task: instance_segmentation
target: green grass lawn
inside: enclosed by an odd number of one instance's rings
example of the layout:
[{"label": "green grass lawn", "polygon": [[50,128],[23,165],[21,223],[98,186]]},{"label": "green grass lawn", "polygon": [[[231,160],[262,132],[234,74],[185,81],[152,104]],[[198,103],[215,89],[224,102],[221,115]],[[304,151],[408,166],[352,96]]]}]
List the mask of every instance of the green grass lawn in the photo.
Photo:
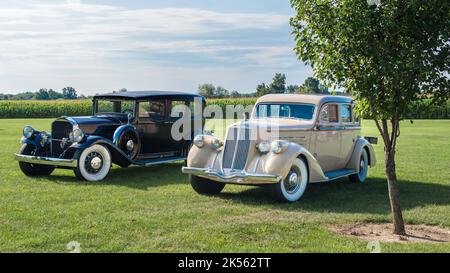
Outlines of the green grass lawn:
[{"label": "green grass lawn", "polygon": [[[375,145],[379,164],[370,171],[367,184],[353,184],[344,179],[335,182],[309,185],[303,198],[296,204],[275,204],[263,188],[227,185],[222,193],[216,196],[204,196],[196,194],[189,185],[186,176],[181,174],[182,162],[145,168],[133,167],[123,169],[115,166],[105,181],[101,183],[80,183],[69,170],[56,170],[51,177],[43,178],[28,178],[21,173],[12,155],[19,150],[22,126],[30,124],[39,129],[49,129],[51,119],[19,120],[0,120],[0,252],[67,252],[66,246],[71,240],[81,243],[81,252],[240,252],[366,252],[366,242],[337,235],[330,230],[330,225],[364,221],[385,222],[390,221],[390,211],[383,169],[383,144]],[[402,122],[397,164],[401,202],[406,223],[437,225],[450,229],[450,120]],[[450,244],[426,243],[381,243],[382,252],[450,252]],[[364,121],[364,134],[374,136],[378,134],[372,121]],[[217,133],[221,135],[223,131],[216,126]]]}]

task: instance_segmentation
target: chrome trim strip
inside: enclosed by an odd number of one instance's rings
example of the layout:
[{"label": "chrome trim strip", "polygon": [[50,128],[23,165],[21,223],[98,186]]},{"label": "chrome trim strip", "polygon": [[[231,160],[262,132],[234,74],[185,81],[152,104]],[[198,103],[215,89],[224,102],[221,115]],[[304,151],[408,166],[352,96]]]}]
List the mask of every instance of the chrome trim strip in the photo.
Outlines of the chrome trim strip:
[{"label": "chrome trim strip", "polygon": [[258,155],[257,160],[253,169],[254,174],[257,170],[257,166],[258,168],[261,158],[261,156],[259,156]]},{"label": "chrome trim strip", "polygon": [[271,184],[280,182],[282,178],[280,175],[263,174],[253,173],[249,173],[245,171],[234,172],[227,175],[223,173],[217,171],[213,169],[206,168],[184,167],[182,169],[182,173],[189,174],[209,178],[215,181],[226,183],[245,184]]},{"label": "chrome trim strip", "polygon": [[232,162],[231,169],[234,169],[235,162],[235,158],[237,153],[237,149],[238,147],[240,134],[241,130],[241,127],[242,121],[239,125],[237,132],[237,139],[235,140],[235,144],[233,157]]},{"label": "chrome trim strip", "polygon": [[27,155],[15,154],[15,159],[21,162],[29,163],[33,164],[48,165],[63,167],[67,167],[76,168],[78,164],[78,160],[74,159],[64,159],[48,157],[35,156]]}]

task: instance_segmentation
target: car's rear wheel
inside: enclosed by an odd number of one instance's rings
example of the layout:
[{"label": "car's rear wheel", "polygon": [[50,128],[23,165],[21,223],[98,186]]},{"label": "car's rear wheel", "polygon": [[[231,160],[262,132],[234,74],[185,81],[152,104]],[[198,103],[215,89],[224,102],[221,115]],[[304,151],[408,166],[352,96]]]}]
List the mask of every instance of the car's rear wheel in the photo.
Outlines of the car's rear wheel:
[{"label": "car's rear wheel", "polygon": [[[51,174],[55,168],[55,167],[47,165],[35,164],[27,163],[23,162],[19,162],[19,166],[22,172],[26,175],[31,177],[36,176],[47,176]],[[27,144],[23,144],[19,152],[19,154],[24,155],[35,155],[36,149],[34,145]]]},{"label": "car's rear wheel", "polygon": [[284,180],[276,184],[271,185],[271,191],[275,199],[282,202],[294,202],[299,200],[302,196],[306,189],[308,182],[309,178],[309,174],[307,164],[303,158],[296,158],[293,162],[290,170],[288,174]]},{"label": "car's rear wheel", "polygon": [[214,181],[204,178],[192,175],[189,175],[189,180],[192,187],[197,193],[204,194],[216,194],[221,192],[225,186],[225,184],[223,183],[218,182]]},{"label": "car's rear wheel", "polygon": [[109,150],[105,147],[101,145],[96,144],[83,150],[79,150],[76,152],[74,157],[78,160],[78,165],[74,172],[77,177],[81,180],[92,181],[100,181],[104,179],[107,175],[111,167],[111,156]]},{"label": "car's rear wheel", "polygon": [[358,173],[354,174],[349,176],[349,179],[353,182],[358,182],[362,183],[365,182],[368,172],[368,157],[366,149],[363,149],[360,158],[358,165]]}]

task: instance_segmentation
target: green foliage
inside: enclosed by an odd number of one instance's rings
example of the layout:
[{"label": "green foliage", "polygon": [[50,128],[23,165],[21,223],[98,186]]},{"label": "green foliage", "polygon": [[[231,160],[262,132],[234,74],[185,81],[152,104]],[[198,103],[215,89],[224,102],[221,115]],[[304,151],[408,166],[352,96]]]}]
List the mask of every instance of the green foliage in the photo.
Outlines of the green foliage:
[{"label": "green foliage", "polygon": [[63,97],[65,99],[75,99],[77,98],[77,94],[76,90],[72,87],[66,87],[62,89]]},{"label": "green foliage", "polygon": [[369,5],[368,1],[356,0],[337,1],[333,0],[292,0],[291,3],[297,14],[291,21],[296,42],[295,50],[300,59],[313,67],[316,76],[330,84],[336,84],[343,87],[357,97],[361,107],[379,119],[403,118],[409,114],[409,104],[428,93],[434,101],[448,100],[450,93],[449,75],[450,59],[449,51],[450,45],[450,2],[439,0],[422,1],[418,0],[383,0],[380,5]]},{"label": "green foliage", "polygon": [[203,85],[199,85],[198,90],[199,94],[207,98],[220,98],[229,97],[229,91],[221,86],[217,86],[216,88],[213,84],[201,84]]}]

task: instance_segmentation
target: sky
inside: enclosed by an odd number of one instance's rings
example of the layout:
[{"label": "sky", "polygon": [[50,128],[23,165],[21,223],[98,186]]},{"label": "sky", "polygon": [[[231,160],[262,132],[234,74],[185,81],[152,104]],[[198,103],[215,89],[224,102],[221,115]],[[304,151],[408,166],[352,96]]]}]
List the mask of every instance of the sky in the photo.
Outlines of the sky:
[{"label": "sky", "polygon": [[149,1],[137,0],[1,0],[0,5],[0,93],[14,93],[49,88],[60,90],[66,86],[72,86],[80,93],[87,95],[126,88],[130,90],[161,90],[196,91],[199,84],[210,83],[241,92],[253,92],[260,82],[270,83],[274,74],[278,72],[286,74],[288,84],[302,84],[305,78],[312,75],[312,70],[296,58],[293,49],[295,44],[288,21],[294,15],[288,0],[153,0]]}]

